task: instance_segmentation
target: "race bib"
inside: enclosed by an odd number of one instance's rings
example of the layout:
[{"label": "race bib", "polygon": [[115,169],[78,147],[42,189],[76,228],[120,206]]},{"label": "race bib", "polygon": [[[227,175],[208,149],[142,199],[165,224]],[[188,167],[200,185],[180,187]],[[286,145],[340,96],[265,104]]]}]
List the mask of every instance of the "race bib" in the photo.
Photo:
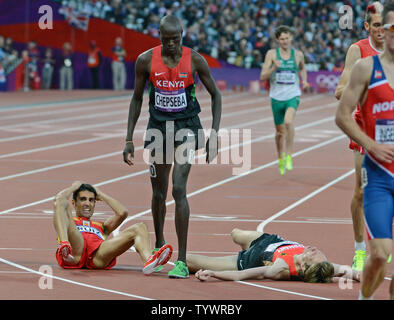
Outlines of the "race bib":
[{"label": "race bib", "polygon": [[376,120],[375,131],[375,141],[381,144],[394,144],[394,119],[378,119]]},{"label": "race bib", "polygon": [[166,112],[178,112],[183,110],[187,108],[187,103],[186,94],[184,89],[173,91],[167,91],[161,90],[156,88],[155,95],[155,108],[161,111]]},{"label": "race bib", "polygon": [[286,70],[280,70],[276,72],[276,83],[278,84],[291,85],[296,83],[296,74],[294,71]]}]

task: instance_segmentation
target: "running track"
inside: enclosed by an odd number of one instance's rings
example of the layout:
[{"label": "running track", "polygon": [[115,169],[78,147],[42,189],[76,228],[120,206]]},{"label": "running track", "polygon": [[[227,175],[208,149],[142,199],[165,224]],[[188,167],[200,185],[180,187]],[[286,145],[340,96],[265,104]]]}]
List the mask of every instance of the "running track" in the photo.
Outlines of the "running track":
[{"label": "running track", "polygon": [[[122,162],[122,152],[131,92],[98,91],[48,92],[35,91],[28,93],[3,93],[0,102],[0,187],[1,191],[0,216],[0,299],[56,299],[205,300],[338,300],[358,298],[359,283],[308,284],[295,282],[255,281],[225,282],[217,281],[201,282],[193,276],[186,280],[169,280],[166,273],[173,265],[167,265],[162,272],[146,277],[141,272],[141,264],[138,256],[132,249],[121,256],[116,267],[110,271],[75,270],[71,271],[60,269],[55,262],[56,236],[52,223],[52,196],[76,180],[88,181],[120,200],[129,209],[129,217],[121,229],[130,224],[142,221],[148,225],[153,243],[154,239],[150,205],[151,191],[147,166],[143,159],[142,140],[148,117],[146,96],[135,134],[136,145],[135,166],[129,167]],[[223,140],[217,164],[203,165],[203,153],[199,152],[189,178],[188,193],[191,212],[189,229],[188,252],[212,255],[233,255],[240,249],[231,242],[230,232],[234,227],[280,234],[287,239],[318,246],[333,262],[350,265],[353,255],[353,235],[349,208],[354,182],[352,154],[347,149],[347,140],[333,122],[337,101],[329,95],[304,95],[296,119],[294,170],[281,177],[277,171],[273,132],[273,123],[267,94],[223,91],[223,112],[221,128],[242,130],[240,139]],[[177,250],[174,220],[174,204],[169,190],[165,231],[166,239]],[[211,128],[209,95],[204,91],[197,93],[202,109],[201,118],[204,128]],[[39,285],[43,279],[40,271],[51,270],[52,289],[41,289]],[[233,169],[241,169],[241,156],[250,152],[250,168],[245,167],[241,175],[233,175]],[[385,280],[375,295],[375,299],[388,299],[389,280]],[[97,219],[105,219],[111,212],[105,205],[96,204]],[[225,165],[226,156],[234,161]],[[386,279],[392,275],[391,263]],[[171,262],[178,256],[176,251]]]}]

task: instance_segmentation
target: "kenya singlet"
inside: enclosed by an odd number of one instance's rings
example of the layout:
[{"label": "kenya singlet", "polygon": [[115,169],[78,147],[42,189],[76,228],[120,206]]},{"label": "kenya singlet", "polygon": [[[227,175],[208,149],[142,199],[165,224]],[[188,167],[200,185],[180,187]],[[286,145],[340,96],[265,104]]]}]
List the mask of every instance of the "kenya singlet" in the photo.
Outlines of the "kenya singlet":
[{"label": "kenya singlet", "polygon": [[200,106],[195,96],[195,85],[191,67],[191,49],[183,46],[182,49],[182,56],[177,66],[171,69],[163,62],[161,54],[162,46],[153,47],[150,75],[149,80],[149,110],[151,118],[158,122],[173,120],[190,118],[195,116],[201,111]]}]

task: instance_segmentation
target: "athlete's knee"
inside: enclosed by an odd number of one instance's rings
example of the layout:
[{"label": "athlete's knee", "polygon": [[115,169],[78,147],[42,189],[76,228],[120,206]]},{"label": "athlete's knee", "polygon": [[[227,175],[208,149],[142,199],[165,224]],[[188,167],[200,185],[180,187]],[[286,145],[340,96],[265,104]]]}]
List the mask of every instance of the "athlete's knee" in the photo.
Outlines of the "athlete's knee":
[{"label": "athlete's knee", "polygon": [[172,191],[172,195],[175,201],[181,200],[186,198],[186,189],[184,185],[182,184],[174,183]]},{"label": "athlete's knee", "polygon": [[231,231],[231,235],[232,239],[236,239],[242,231],[241,229],[235,228]]},{"label": "athlete's knee", "polygon": [[376,267],[380,267],[384,266],[387,262],[388,256],[389,258],[389,253],[385,252],[385,250],[381,249],[383,250],[371,250],[370,259],[372,264]]},{"label": "athlete's knee", "polygon": [[131,239],[132,238],[136,237],[138,235],[148,234],[148,230],[146,225],[144,222],[140,222],[135,224],[134,224],[125,230],[125,231]]},{"label": "athlete's knee", "polygon": [[354,190],[353,196],[353,200],[361,204],[362,206],[363,200],[363,188],[360,186],[356,186]]},{"label": "athlete's knee", "polygon": [[153,190],[152,195],[153,200],[161,202],[165,202],[166,198],[166,192],[162,190]]}]

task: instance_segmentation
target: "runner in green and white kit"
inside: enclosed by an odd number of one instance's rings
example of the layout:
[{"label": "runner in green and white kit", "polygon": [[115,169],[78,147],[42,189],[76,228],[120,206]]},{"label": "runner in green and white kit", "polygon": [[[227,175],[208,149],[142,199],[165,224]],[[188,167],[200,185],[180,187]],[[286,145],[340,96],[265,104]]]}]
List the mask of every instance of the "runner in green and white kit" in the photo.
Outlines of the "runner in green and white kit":
[{"label": "runner in green and white kit", "polygon": [[276,131],[275,139],[278,156],[278,163],[280,174],[284,175],[286,169],[292,171],[292,157],[294,137],[294,119],[300,100],[301,91],[299,77],[299,73],[301,74],[303,89],[310,87],[307,81],[307,74],[304,63],[304,56],[302,52],[291,47],[293,36],[291,28],[287,26],[279,26],[275,31],[275,36],[280,48],[272,49],[268,51],[262,68],[260,80],[270,80],[270,97]]}]

